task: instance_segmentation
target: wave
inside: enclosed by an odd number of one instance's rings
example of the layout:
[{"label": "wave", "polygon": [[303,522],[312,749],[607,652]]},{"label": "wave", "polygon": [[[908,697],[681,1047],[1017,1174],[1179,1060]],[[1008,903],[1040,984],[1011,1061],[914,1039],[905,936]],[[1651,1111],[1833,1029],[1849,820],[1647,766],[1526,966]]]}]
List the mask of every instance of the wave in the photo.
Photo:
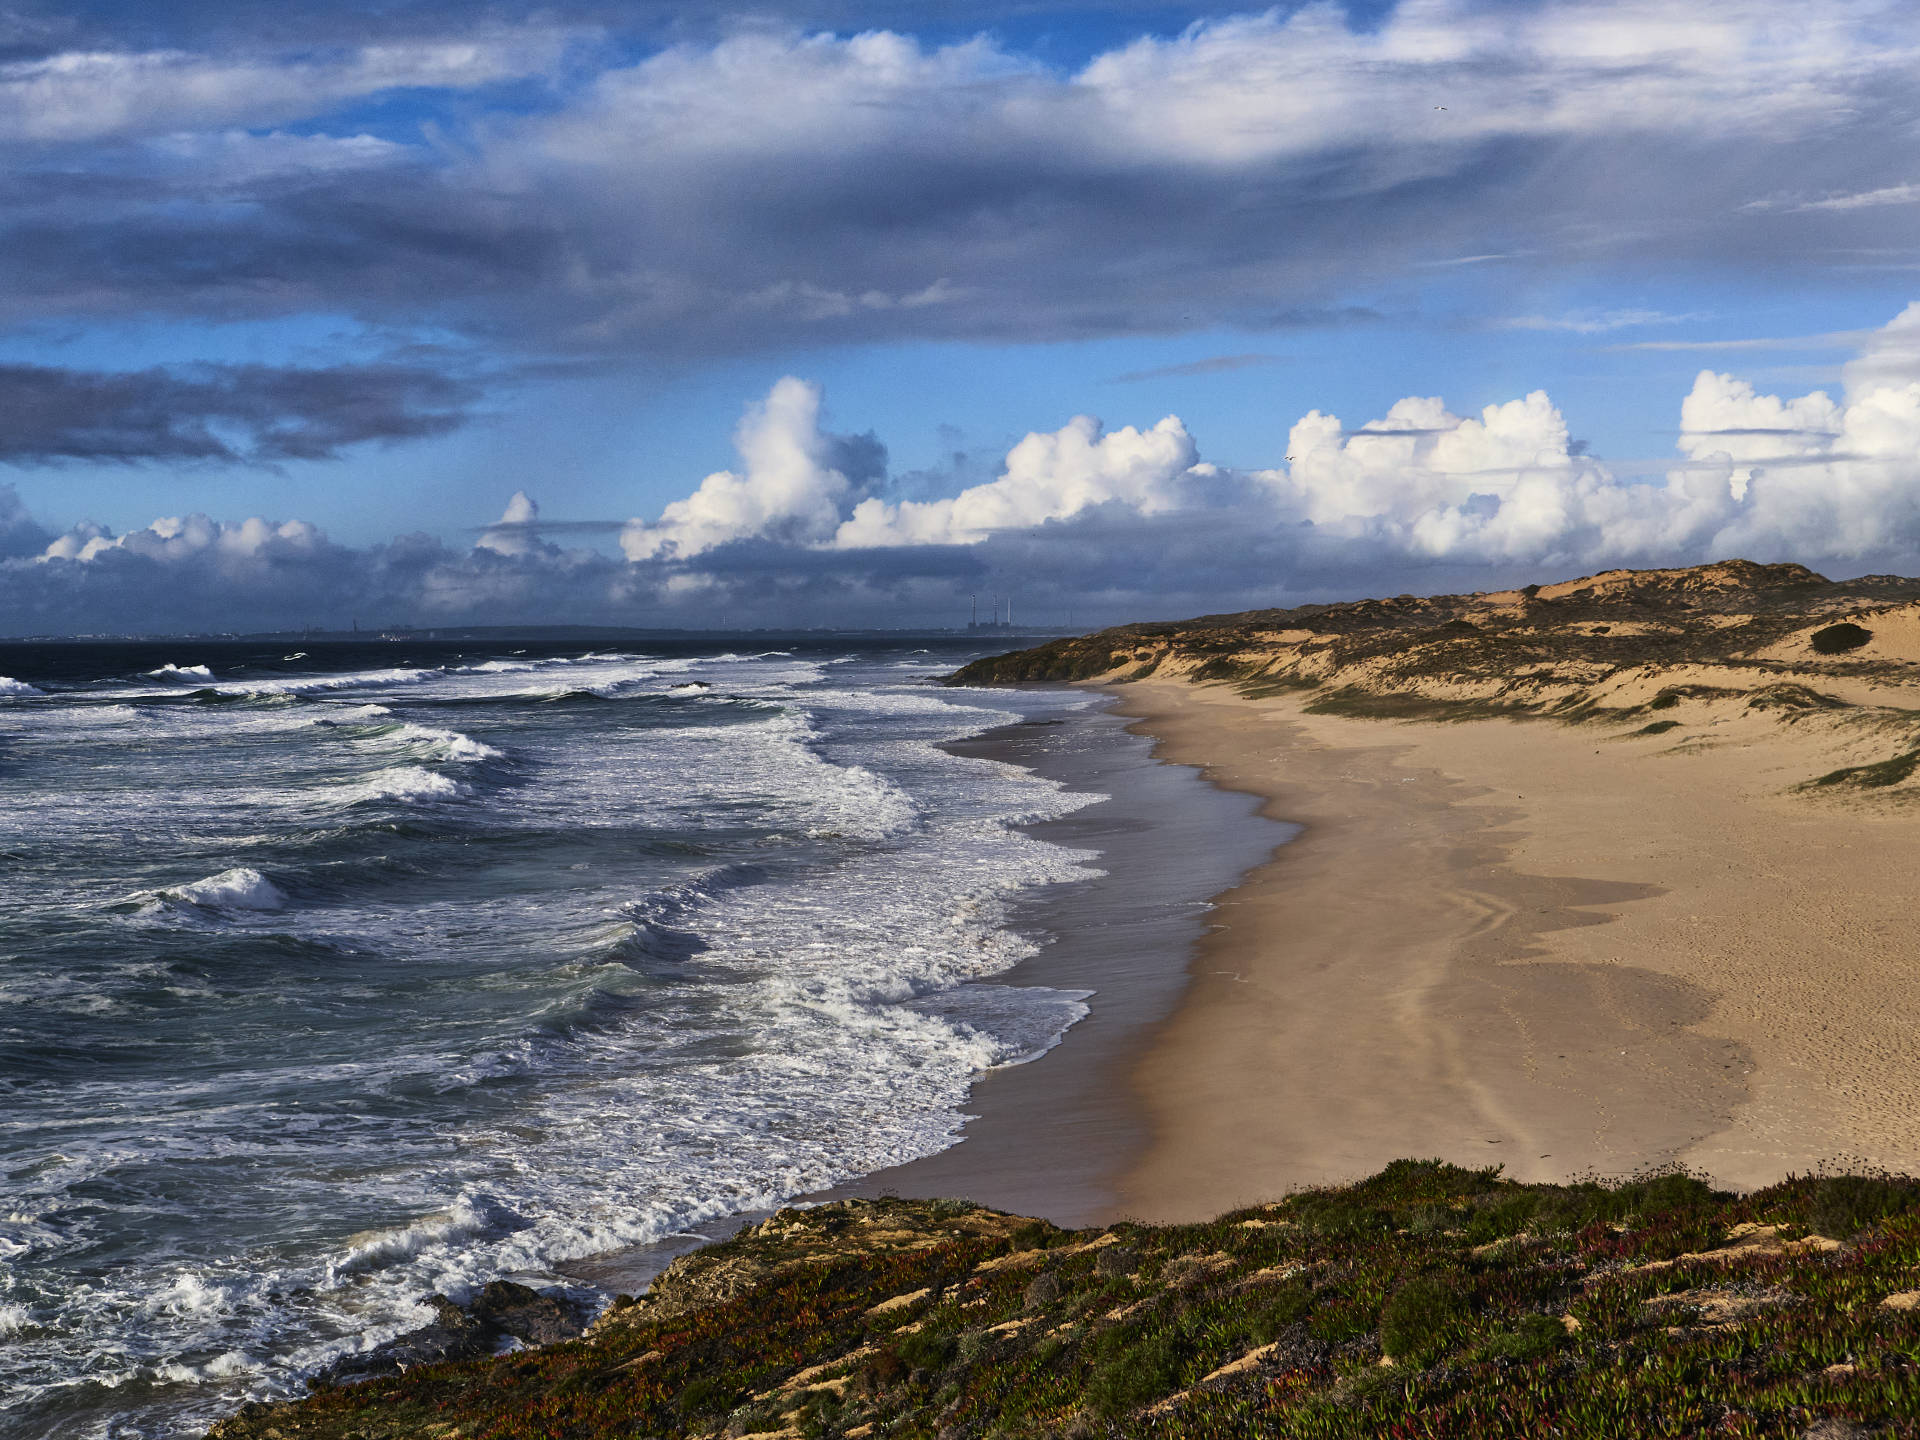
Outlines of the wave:
[{"label": "wave", "polygon": [[503,759],[504,752],[455,730],[406,723],[400,728],[399,735],[403,741],[423,746],[436,758],[449,761],[462,762]]},{"label": "wave", "polygon": [[452,778],[417,765],[389,767],[362,781],[336,788],[336,797],[344,803],[355,804],[381,800],[417,803],[458,797],[467,793],[467,787]]},{"label": "wave", "polygon": [[38,687],[25,682],[9,677],[0,676],[0,695],[24,695],[45,693]]},{"label": "wave", "polygon": [[533,1223],[488,1195],[463,1194],[445,1210],[430,1214],[403,1226],[367,1232],[349,1238],[344,1255],[327,1266],[327,1280],[330,1285],[342,1277],[389,1266],[453,1242],[467,1241],[489,1235],[500,1236],[528,1228]]},{"label": "wave", "polygon": [[236,867],[187,885],[159,892],[163,898],[185,902],[203,909],[238,911],[275,911],[285,908],[288,902],[286,894],[259,871],[250,867]]},{"label": "wave", "polygon": [[192,665],[182,666],[167,662],[157,669],[146,673],[152,678],[210,680],[214,677],[210,668],[204,665]]}]

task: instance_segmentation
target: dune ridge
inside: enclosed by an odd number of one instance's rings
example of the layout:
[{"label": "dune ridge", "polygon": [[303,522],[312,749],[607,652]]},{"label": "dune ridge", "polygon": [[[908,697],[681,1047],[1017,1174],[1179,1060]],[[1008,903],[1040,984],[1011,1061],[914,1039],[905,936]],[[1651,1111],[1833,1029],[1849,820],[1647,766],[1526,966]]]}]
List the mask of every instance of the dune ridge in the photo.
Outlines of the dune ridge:
[{"label": "dune ridge", "polygon": [[1154,1137],[1124,1189],[1135,1214],[1183,1221],[1295,1185],[1347,1181],[1416,1150],[1541,1181],[1676,1162],[1745,1188],[1826,1163],[1920,1166],[1920,951],[1910,920],[1920,899],[1920,816],[1912,804],[1920,758],[1920,581],[1884,576],[1835,583],[1799,566],[1732,561],[1680,570],[1620,571],[1491,594],[1372,600],[1123,628],[972,664],[955,683],[1067,679],[1108,686],[1169,760],[1201,765],[1217,783],[1263,796],[1267,813],[1305,829],[1217,904],[1215,929],[1198,948],[1186,1001],[1141,1057],[1135,1085]]}]

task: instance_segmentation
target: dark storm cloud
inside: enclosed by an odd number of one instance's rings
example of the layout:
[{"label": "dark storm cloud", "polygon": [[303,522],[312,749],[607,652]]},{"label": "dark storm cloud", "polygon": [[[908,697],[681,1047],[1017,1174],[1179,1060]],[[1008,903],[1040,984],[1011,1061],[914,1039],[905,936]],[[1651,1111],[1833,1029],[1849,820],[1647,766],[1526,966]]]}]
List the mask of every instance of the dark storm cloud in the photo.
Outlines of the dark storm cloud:
[{"label": "dark storm cloud", "polygon": [[[1910,206],[1808,207],[1823,196],[1888,193],[1909,181],[1903,131],[1920,55],[1887,41],[1881,6],[1855,0],[1831,8],[1820,46],[1767,41],[1768,7],[1749,7],[1683,26],[1652,5],[1491,6],[1455,0],[1344,25],[1321,9],[1219,20],[1059,63],[1011,41],[951,42],[938,9],[896,15],[883,6],[755,7],[763,23],[687,27],[675,7],[191,7],[46,7],[24,29],[67,58],[115,40],[83,63],[0,72],[0,152],[13,176],[1,226],[0,314],[23,320],[158,312],[191,318],[315,311],[450,328],[498,351],[665,361],[783,346],[936,339],[1035,341],[1229,327],[1258,332],[1363,319],[1369,299],[1417,266],[1488,253],[1536,276],[1728,266],[1781,274],[1909,244]],[[539,92],[493,111],[466,99],[504,84]],[[930,40],[845,32],[895,20]],[[1026,20],[1029,6],[979,10],[978,25]],[[1729,72],[1723,55],[1738,49],[1765,59]],[[781,26],[838,26],[840,39]]]},{"label": "dark storm cloud", "polygon": [[477,396],[473,387],[434,372],[385,364],[295,370],[258,365],[205,365],[118,373],[0,364],[0,463],[23,466],[69,462],[258,464],[335,458],[347,447],[371,441],[394,442],[447,433],[462,424]]}]

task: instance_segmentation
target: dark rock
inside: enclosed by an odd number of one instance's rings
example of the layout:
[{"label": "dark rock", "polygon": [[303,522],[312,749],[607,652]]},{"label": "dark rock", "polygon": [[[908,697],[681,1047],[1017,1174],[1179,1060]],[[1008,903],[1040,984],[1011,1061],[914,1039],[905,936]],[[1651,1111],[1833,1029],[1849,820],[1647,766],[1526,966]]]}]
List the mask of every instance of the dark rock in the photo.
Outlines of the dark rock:
[{"label": "dark rock", "polygon": [[577,1337],[585,1329],[585,1317],[566,1301],[511,1282],[492,1281],[465,1308],[439,1293],[426,1298],[436,1317],[430,1324],[401,1335],[367,1353],[341,1359],[316,1378],[316,1385],[349,1384],[392,1374],[420,1365],[481,1358],[493,1354],[508,1337],[529,1345],[544,1345]]},{"label": "dark rock", "polygon": [[553,1296],[541,1294],[526,1286],[504,1281],[496,1281],[487,1285],[470,1307],[473,1317],[496,1333],[512,1337],[530,1345],[545,1345],[577,1337],[584,1328],[581,1316],[574,1307]]}]

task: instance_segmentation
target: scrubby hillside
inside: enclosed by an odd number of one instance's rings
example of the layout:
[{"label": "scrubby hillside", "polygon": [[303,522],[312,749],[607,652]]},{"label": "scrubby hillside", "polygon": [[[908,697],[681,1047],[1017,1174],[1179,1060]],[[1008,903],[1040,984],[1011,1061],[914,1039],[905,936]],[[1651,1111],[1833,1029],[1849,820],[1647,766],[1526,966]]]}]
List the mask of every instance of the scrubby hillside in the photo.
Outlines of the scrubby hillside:
[{"label": "scrubby hillside", "polygon": [[629,1440],[641,1436],[926,1437],[930,1440],[1069,1435],[1375,1437],[1920,1436],[1920,1182],[1883,1177],[1799,1179],[1739,1200],[1672,1173],[1620,1185],[1524,1186],[1434,1162],[1402,1162],[1352,1188],[1309,1192],[1200,1225],[1067,1231],[950,1202],[860,1201],[790,1212],[675,1264],[648,1298],[618,1307],[581,1340],[479,1361],[424,1366],[364,1385],[322,1389],[299,1406],[255,1407],[216,1428],[216,1440],[559,1440]]},{"label": "scrubby hillside", "polygon": [[954,685],[1066,680],[1121,683],[1153,677],[1232,684],[1251,696],[1298,692],[1313,711],[1416,719],[1458,719],[1500,714],[1622,725],[1676,744],[1735,738],[1786,723],[1820,739],[1837,765],[1808,773],[1815,785],[1871,789],[1904,784],[1920,767],[1920,580],[1882,575],[1835,583],[1800,566],[1731,561],[1677,570],[1619,571],[1505,592],[1366,600],[1121,627],[975,662],[948,678]]}]

